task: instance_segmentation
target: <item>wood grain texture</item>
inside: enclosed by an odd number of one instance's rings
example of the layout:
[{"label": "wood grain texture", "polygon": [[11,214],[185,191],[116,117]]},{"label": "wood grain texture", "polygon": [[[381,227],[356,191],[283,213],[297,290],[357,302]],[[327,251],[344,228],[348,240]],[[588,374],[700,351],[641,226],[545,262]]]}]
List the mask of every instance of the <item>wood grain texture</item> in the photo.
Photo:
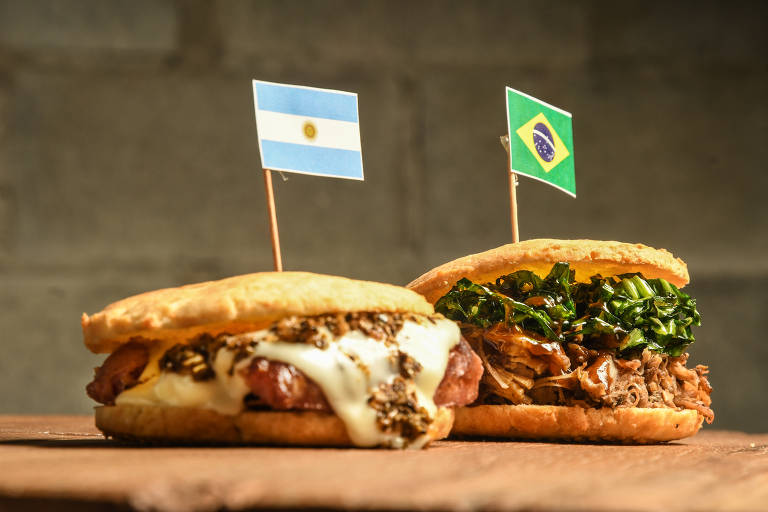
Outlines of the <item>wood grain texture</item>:
[{"label": "wood grain texture", "polygon": [[53,509],[73,504],[120,505],[139,510],[197,510],[316,507],[341,509],[504,510],[762,510],[768,505],[768,434],[750,435],[742,433],[706,430],[685,441],[655,446],[627,446],[505,442],[443,441],[424,451],[399,452],[359,449],[251,448],[211,447],[149,447],[125,446],[103,440],[94,427],[90,417],[0,417],[0,510],[21,508],[29,504],[47,504]]}]

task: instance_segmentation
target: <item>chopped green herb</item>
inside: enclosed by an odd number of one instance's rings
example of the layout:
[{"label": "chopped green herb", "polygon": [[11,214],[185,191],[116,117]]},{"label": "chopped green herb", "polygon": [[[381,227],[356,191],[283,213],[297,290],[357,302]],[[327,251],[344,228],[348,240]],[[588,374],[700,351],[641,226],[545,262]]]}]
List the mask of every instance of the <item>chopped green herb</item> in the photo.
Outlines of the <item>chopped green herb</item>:
[{"label": "chopped green herb", "polygon": [[695,300],[664,279],[646,279],[640,274],[626,274],[615,277],[592,276],[589,283],[575,283],[574,274],[568,263],[560,262],[555,264],[544,280],[531,271],[522,270],[498,278],[495,283],[477,284],[465,278],[460,280],[449,292],[438,300],[435,306],[436,311],[455,321],[487,328],[499,323],[504,323],[537,333],[553,341],[564,342],[579,340],[585,345],[612,340],[620,352],[633,351],[645,348],[675,356],[679,355],[695,340],[690,328],[701,324]]}]

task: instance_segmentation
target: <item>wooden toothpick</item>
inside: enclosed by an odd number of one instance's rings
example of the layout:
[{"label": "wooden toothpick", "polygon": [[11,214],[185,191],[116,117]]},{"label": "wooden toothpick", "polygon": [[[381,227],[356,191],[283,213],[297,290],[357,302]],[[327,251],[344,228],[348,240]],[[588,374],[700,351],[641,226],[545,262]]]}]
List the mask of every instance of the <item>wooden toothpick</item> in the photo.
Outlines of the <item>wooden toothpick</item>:
[{"label": "wooden toothpick", "polygon": [[519,240],[518,219],[517,211],[516,188],[518,184],[517,174],[511,171],[511,160],[509,138],[508,134],[500,137],[502,146],[504,147],[507,153],[508,161],[507,169],[509,177],[510,214],[510,218],[513,242],[518,244]]},{"label": "wooden toothpick", "polygon": [[270,169],[264,169],[264,177],[267,202],[267,206],[270,223],[270,230],[274,267],[276,272],[282,272],[282,262],[278,228],[271,173]]},{"label": "wooden toothpick", "polygon": [[514,244],[519,242],[518,218],[517,213],[516,188],[519,182],[516,174],[509,171],[510,216],[512,235]]}]

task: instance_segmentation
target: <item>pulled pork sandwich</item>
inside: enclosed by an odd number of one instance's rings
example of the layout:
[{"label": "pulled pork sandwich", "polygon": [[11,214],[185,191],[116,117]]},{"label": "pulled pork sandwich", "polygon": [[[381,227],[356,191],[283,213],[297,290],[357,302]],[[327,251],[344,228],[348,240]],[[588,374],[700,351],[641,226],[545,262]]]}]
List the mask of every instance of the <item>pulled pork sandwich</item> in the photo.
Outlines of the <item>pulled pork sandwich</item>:
[{"label": "pulled pork sandwich", "polygon": [[647,443],[674,440],[695,434],[704,420],[713,421],[707,366],[687,367],[687,347],[695,340],[690,328],[701,323],[695,300],[677,288],[690,281],[685,263],[668,252],[637,244],[584,240],[555,240],[539,239],[512,244],[455,260],[429,271],[408,285],[434,303],[436,311],[459,323],[463,335],[481,357],[485,369],[476,403],[457,410],[453,433],[465,435]]},{"label": "pulled pork sandwich", "polygon": [[448,435],[453,422],[453,408],[476,400],[482,365],[453,322],[435,314],[432,306],[413,291],[390,285],[301,272],[269,272],[149,292],[116,302],[97,314],[81,317],[85,344],[94,353],[110,353],[87,388],[88,395],[103,406],[95,408],[96,425],[109,437],[131,440],[173,442],[261,443],[347,446],[420,447]]}]

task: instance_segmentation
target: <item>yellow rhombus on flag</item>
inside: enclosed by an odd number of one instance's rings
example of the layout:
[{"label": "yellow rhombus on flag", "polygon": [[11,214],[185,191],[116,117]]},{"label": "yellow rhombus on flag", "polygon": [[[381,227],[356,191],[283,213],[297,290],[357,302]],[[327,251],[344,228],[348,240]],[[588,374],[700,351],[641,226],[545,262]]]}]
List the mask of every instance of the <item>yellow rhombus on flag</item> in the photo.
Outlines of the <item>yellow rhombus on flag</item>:
[{"label": "yellow rhombus on flag", "polygon": [[[520,127],[516,132],[533,156],[547,173],[551,170],[567,157],[570,155],[566,146],[560,138],[557,132],[552,126],[543,113],[539,113],[529,121]],[[541,158],[540,153],[536,148],[534,142],[534,132],[538,124],[544,124],[551,134],[555,146],[561,150],[554,153],[554,157],[551,161],[547,161]],[[538,134],[543,136],[544,134]]]}]

